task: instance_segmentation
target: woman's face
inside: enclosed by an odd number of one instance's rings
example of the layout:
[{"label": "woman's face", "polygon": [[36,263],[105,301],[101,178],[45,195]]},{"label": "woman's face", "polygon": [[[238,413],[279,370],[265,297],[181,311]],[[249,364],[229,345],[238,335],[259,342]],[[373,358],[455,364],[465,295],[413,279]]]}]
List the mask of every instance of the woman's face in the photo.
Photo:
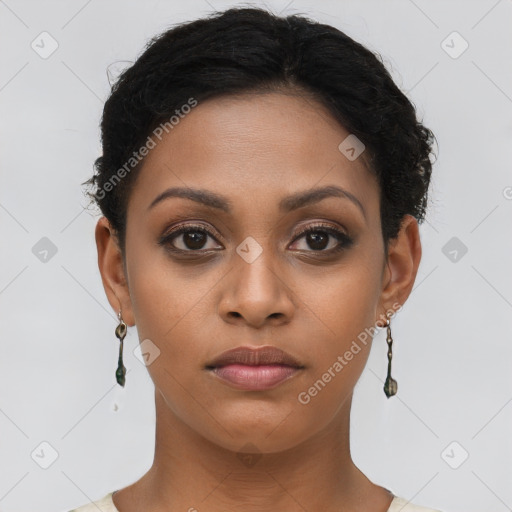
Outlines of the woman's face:
[{"label": "woman's face", "polygon": [[[343,152],[338,147],[349,135],[320,105],[310,99],[279,93],[266,93],[216,99],[197,104],[149,151],[128,203],[126,247],[127,287],[118,286],[115,296],[109,295],[113,307],[118,311],[121,299],[124,319],[130,326],[135,322],[144,351],[149,352],[148,371],[174,418],[216,444],[236,451],[250,441],[263,453],[290,448],[319,433],[336,420],[349,400],[369,354],[371,338],[362,336],[399,297],[389,286],[392,268],[384,264],[384,248],[381,232],[378,183],[363,163],[364,153],[354,160],[351,150]],[[206,366],[224,351],[242,346],[275,346],[293,356],[303,368],[267,390],[242,389],[224,380]],[[160,196],[168,189],[181,189],[181,195]],[[183,196],[196,191],[195,200]]]}]

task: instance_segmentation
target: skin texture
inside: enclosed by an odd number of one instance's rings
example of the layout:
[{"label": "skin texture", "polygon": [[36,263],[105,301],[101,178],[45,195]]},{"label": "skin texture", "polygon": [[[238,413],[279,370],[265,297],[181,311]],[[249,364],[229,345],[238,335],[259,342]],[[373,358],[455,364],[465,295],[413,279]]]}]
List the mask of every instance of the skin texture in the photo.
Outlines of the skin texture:
[{"label": "skin texture", "polygon": [[[378,182],[365,166],[364,155],[351,162],[337,147],[349,135],[318,102],[298,94],[274,92],[217,98],[200,103],[148,153],[128,203],[125,268],[109,222],[102,216],[95,227],[99,267],[107,297],[116,314],[120,309],[128,326],[136,325],[140,340],[150,339],[161,353],[147,368],[154,382],[157,421],[154,465],[142,478],[114,494],[114,503],[121,512],[206,510],[283,511],[386,511],[393,497],[387,490],[371,482],[351,461],[349,436],[350,411],[353,389],[365,366],[371,346],[371,339],[353,358],[307,405],[296,399],[326,372],[365,328],[383,324],[384,314],[396,304],[403,305],[413,286],[422,253],[416,218],[406,215],[398,238],[390,243],[386,265],[380,220]],[[305,368],[270,391],[243,391],[232,388],[203,368],[223,351],[242,345],[251,346],[273,345],[291,353]],[[329,185],[340,186],[358,198],[366,213],[346,198],[330,197],[288,213],[279,212],[278,202],[288,195]],[[169,198],[148,209],[152,201],[168,187],[199,187],[227,197],[233,209],[230,214],[183,198]],[[323,245],[314,245],[306,235],[295,239],[301,228],[318,225],[320,221],[350,236],[354,242],[337,253],[330,251],[340,243],[332,234]],[[157,242],[172,226],[199,225],[213,233],[197,246],[185,233],[166,243],[190,252],[180,257]],[[235,250],[249,236],[263,249],[258,258],[248,264]],[[257,453],[254,465],[245,464],[239,453]]]}]

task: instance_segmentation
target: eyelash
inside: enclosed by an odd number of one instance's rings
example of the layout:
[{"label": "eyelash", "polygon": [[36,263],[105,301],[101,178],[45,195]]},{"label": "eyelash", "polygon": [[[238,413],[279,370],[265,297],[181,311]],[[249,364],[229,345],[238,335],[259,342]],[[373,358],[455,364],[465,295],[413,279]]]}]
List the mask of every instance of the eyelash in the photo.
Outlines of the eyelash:
[{"label": "eyelash", "polygon": [[[316,232],[326,233],[336,238],[339,243],[334,249],[324,250],[310,250],[305,252],[333,254],[343,251],[352,245],[353,241],[347,234],[329,225],[323,224],[318,224],[313,226],[309,226],[298,233],[294,238],[292,244],[309,233],[318,233]],[[161,237],[158,243],[174,253],[200,253],[205,250],[188,250],[178,249],[172,246],[171,241],[178,237],[179,235],[190,232],[198,232],[205,233],[217,241],[215,235],[208,229],[203,226],[189,224],[189,225],[178,227],[167,234]]]}]

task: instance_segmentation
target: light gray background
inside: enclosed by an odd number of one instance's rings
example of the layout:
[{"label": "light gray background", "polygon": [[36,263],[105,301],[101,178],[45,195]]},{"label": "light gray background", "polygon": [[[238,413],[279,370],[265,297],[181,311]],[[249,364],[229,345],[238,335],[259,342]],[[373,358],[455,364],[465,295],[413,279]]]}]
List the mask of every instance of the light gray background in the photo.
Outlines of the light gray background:
[{"label": "light gray background", "polygon": [[[116,61],[133,61],[149,39],[175,22],[190,20],[237,3],[216,0],[174,1],[0,1],[0,124],[1,162],[0,214],[2,248],[0,252],[0,511],[64,512],[133,482],[149,469],[153,458],[154,426],[153,385],[143,364],[137,358],[138,337],[133,327],[125,341],[124,359],[128,372],[124,390],[114,382],[119,342],[114,335],[116,317],[105,297],[97,267],[94,227],[99,215],[87,210],[80,184],[92,174],[92,163],[100,153],[98,122],[109,90],[106,68]],[[407,303],[392,324],[394,343],[393,374],[399,384],[398,396],[387,400],[382,390],[387,365],[385,331],[376,335],[368,363],[355,392],[352,423],[353,460],[371,480],[416,503],[449,512],[512,511],[512,342],[512,271],[512,175],[511,171],[512,99],[512,0],[450,1],[403,0],[353,1],[276,0],[268,3],[276,13],[302,13],[336,26],[383,56],[396,81],[416,105],[421,119],[437,134],[439,158],[434,167],[430,213],[421,228],[423,256],[415,287]],[[441,44],[455,30],[470,44],[465,52],[453,59]],[[43,59],[30,44],[50,49],[51,40],[40,35],[45,30],[58,42],[57,51]],[[462,41],[451,37],[445,44],[460,52]],[[58,251],[44,256],[45,236]]]}]

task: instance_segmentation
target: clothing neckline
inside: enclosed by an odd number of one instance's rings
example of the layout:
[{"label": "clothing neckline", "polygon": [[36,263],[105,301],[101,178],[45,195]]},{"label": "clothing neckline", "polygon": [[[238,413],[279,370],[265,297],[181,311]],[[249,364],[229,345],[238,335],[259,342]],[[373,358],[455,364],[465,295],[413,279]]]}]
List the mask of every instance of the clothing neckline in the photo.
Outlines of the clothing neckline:
[{"label": "clothing neckline", "polygon": [[[390,504],[386,512],[395,512],[395,510],[400,510],[396,507],[402,507],[409,502],[403,498],[400,497],[389,491],[393,495],[393,499]],[[115,490],[106,495],[106,499],[108,503],[112,507],[113,511],[111,512],[120,512],[116,507],[113,501],[113,495],[119,490]]]}]

